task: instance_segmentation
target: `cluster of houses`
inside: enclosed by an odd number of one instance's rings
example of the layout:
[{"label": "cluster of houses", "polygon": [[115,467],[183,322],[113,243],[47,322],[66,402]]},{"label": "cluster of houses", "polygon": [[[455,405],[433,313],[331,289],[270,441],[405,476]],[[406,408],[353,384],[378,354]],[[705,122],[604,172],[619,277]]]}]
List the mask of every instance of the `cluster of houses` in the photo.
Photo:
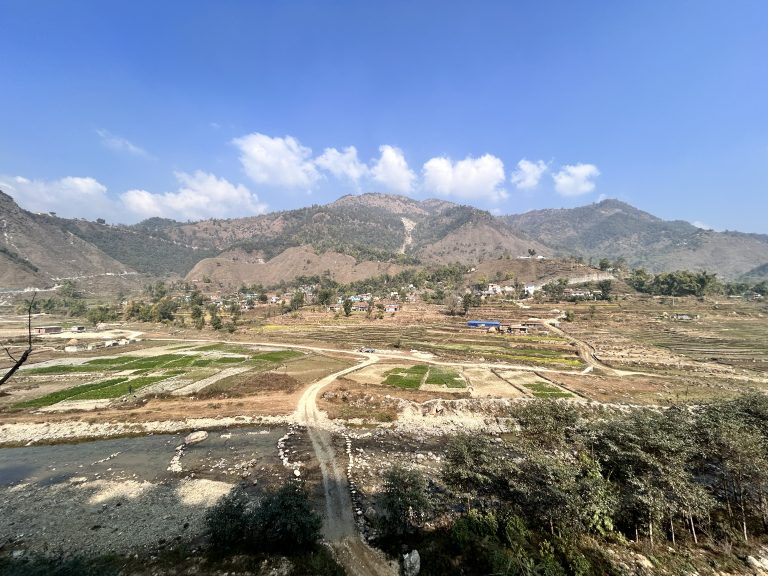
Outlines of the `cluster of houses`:
[{"label": "cluster of houses", "polygon": [[[352,305],[351,310],[359,312],[368,312],[372,304],[374,307],[378,304],[384,305],[384,312],[389,313],[394,313],[400,311],[400,303],[396,301],[384,301],[379,297],[373,296],[369,293],[355,295],[348,298]],[[339,297],[336,302],[328,307],[329,311],[337,312],[343,310],[345,298]],[[398,297],[395,291],[395,297]]]},{"label": "cluster of houses", "polygon": [[[34,327],[32,330],[34,334],[41,335],[45,335],[60,334],[64,332],[63,327],[59,325],[53,326],[44,326]],[[87,331],[86,326],[73,326],[66,330],[73,333],[82,333]]]},{"label": "cluster of houses", "polygon": [[[592,290],[582,287],[568,287],[563,290],[563,300],[597,300],[601,295],[600,290]],[[479,292],[479,295],[483,297],[490,296],[515,296],[517,292],[516,286],[510,285],[502,285],[493,283],[489,283],[485,289]],[[532,297],[537,291],[541,290],[542,285],[537,285],[533,283],[529,283],[524,285],[523,289],[528,297]]]},{"label": "cluster of houses", "polygon": [[64,352],[78,352],[103,348],[108,348],[128,345],[137,341],[136,339],[132,339],[122,338],[122,339],[87,342],[82,342],[76,339],[72,339],[67,342],[64,348]]},{"label": "cluster of houses", "polygon": [[[304,294],[304,304],[316,304],[318,290],[316,286],[300,286],[289,292],[281,293],[277,292],[269,294],[265,303],[261,298],[261,294],[244,292],[239,292],[225,295],[217,291],[210,295],[210,301],[220,309],[234,302],[239,305],[241,312],[254,309],[257,305],[262,304],[276,305],[290,302],[298,291]],[[367,293],[356,294],[348,297],[353,304],[352,311],[367,312],[371,303],[378,304],[383,304],[387,313],[393,313],[400,310],[401,302],[415,302],[417,298],[414,286],[410,286],[402,297],[398,291],[391,291],[388,297],[383,298]],[[342,310],[345,297],[337,297],[336,302],[327,307],[331,311]],[[189,301],[189,296],[184,297]]]},{"label": "cluster of houses", "polygon": [[563,291],[563,299],[568,300],[596,300],[602,296],[602,292],[598,290],[592,290],[585,288],[565,288]]},{"label": "cluster of houses", "polygon": [[525,335],[532,331],[541,332],[547,332],[546,328],[543,321],[532,318],[518,323],[505,323],[495,320],[471,320],[467,322],[467,327],[472,328],[482,328],[489,332],[495,332],[516,335]]}]

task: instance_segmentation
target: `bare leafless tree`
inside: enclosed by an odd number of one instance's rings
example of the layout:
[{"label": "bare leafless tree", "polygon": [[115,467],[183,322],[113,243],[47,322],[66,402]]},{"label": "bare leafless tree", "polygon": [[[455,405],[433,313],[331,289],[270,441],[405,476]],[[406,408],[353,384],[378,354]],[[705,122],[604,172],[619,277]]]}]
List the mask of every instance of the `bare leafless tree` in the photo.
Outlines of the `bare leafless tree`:
[{"label": "bare leafless tree", "polygon": [[7,346],[4,349],[9,358],[15,363],[9,370],[0,380],[0,386],[6,383],[13,375],[27,360],[32,351],[31,315],[33,310],[36,293],[35,293],[29,303],[27,312],[28,316],[28,345],[21,355],[18,359],[14,358]]}]

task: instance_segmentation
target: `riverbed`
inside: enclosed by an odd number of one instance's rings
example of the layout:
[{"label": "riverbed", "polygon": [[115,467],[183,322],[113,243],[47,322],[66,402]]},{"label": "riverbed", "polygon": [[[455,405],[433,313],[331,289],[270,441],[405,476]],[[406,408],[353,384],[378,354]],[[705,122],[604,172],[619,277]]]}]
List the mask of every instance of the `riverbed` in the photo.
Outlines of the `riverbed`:
[{"label": "riverbed", "polygon": [[279,461],[277,442],[287,431],[287,427],[254,427],[212,430],[204,441],[185,446],[180,458],[181,472],[169,471],[170,464],[184,440],[185,434],[160,434],[63,444],[0,449],[0,545],[18,554],[37,552],[47,553],[118,554],[141,553],[159,548],[192,545],[205,531],[205,511],[239,482],[250,486],[280,482],[292,473]]}]

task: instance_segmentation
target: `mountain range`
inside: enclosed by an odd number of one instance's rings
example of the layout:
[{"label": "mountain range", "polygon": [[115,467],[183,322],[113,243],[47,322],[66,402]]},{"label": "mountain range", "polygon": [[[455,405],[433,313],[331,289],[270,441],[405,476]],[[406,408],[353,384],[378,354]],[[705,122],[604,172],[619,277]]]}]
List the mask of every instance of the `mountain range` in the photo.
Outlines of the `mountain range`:
[{"label": "mountain range", "polygon": [[134,225],[117,225],[32,213],[19,207],[9,195],[0,192],[0,290],[21,289],[28,287],[49,287],[65,278],[136,277],[181,277],[236,286],[246,283],[276,284],[299,276],[328,275],[343,283],[385,273],[393,273],[409,266],[461,263],[471,267],[486,261],[527,255],[531,251],[543,256],[625,259],[628,265],[655,272],[682,269],[706,269],[730,280],[745,276],[755,279],[768,277],[768,235],[703,230],[683,221],[666,221],[614,199],[572,209],[544,210],[499,217],[475,208],[435,199],[419,201],[407,197],[374,193],[345,196],[332,203],[250,217],[185,223],[155,217]]}]

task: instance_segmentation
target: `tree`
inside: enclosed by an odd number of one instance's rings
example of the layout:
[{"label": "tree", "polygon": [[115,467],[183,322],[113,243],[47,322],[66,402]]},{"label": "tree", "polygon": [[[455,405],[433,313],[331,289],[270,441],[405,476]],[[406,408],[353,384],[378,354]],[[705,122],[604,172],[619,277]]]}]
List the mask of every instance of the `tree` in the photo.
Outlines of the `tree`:
[{"label": "tree", "polygon": [[179,304],[169,297],[164,297],[155,303],[152,314],[153,318],[156,322],[161,322],[165,320],[173,320],[175,312],[178,308]]},{"label": "tree", "polygon": [[5,347],[4,349],[9,358],[15,363],[5,374],[0,380],[0,386],[9,380],[18,369],[25,363],[32,351],[32,343],[31,320],[32,311],[35,304],[36,292],[29,302],[27,309],[28,323],[28,345],[19,358],[15,359],[11,353],[9,348]]},{"label": "tree", "polygon": [[191,306],[196,306],[200,307],[204,306],[205,302],[205,298],[203,294],[196,287],[190,294],[189,301]]},{"label": "tree", "polygon": [[601,300],[605,300],[607,301],[611,299],[611,295],[613,288],[613,282],[610,280],[604,280],[597,283],[597,287],[601,294],[600,297]]},{"label": "tree", "polygon": [[735,522],[734,511],[738,517],[738,521],[745,543],[749,538],[748,530],[749,518],[754,515],[761,518],[764,526],[768,524],[768,503],[765,498],[768,493],[768,429],[765,418],[768,414],[768,403],[762,396],[750,395],[741,404],[737,401],[719,406],[711,406],[704,413],[699,427],[700,436],[707,458],[702,470],[716,479],[715,494],[726,501],[729,518]]},{"label": "tree", "polygon": [[528,518],[536,519],[542,529],[555,533],[555,529],[568,535],[593,529],[597,532],[610,532],[614,528],[612,519],[614,504],[610,490],[597,464],[588,459],[579,460],[561,457],[532,450],[522,461],[509,467],[509,487],[512,497],[525,512]]},{"label": "tree", "polygon": [[408,469],[400,465],[395,465],[384,472],[384,481],[380,502],[384,513],[381,520],[381,526],[384,533],[390,536],[400,536],[414,531],[420,520],[426,516],[430,508],[430,501],[427,494],[427,483],[425,478],[418,470]]},{"label": "tree", "polygon": [[291,311],[296,311],[300,309],[304,305],[305,297],[305,293],[301,291],[297,291],[292,294],[289,306]]},{"label": "tree", "polygon": [[480,436],[459,435],[451,439],[448,446],[444,465],[442,469],[442,477],[447,485],[465,495],[472,497],[485,492],[492,488],[497,482],[498,461],[493,448],[487,438]]},{"label": "tree", "polygon": [[567,279],[561,278],[559,279],[548,283],[543,286],[542,290],[549,300],[553,302],[559,302],[563,297],[565,288],[568,283]]},{"label": "tree", "polygon": [[204,312],[201,306],[197,304],[193,304],[190,309],[190,315],[193,320],[197,321],[204,317]]},{"label": "tree", "polygon": [[532,248],[529,248],[527,251],[529,256],[532,257],[536,255],[536,250]]},{"label": "tree", "polygon": [[229,305],[227,310],[233,322],[235,322],[239,318],[241,314],[240,305],[236,301],[232,301]]},{"label": "tree", "polygon": [[210,323],[211,327],[215,330],[220,330],[223,324],[221,318],[218,313],[218,307],[214,304],[210,304],[208,307],[208,311],[210,318]]},{"label": "tree", "polygon": [[87,317],[89,322],[95,326],[97,324],[115,320],[117,318],[117,314],[108,305],[100,305],[88,310]]},{"label": "tree", "polygon": [[349,317],[351,314],[353,304],[351,300],[349,298],[345,298],[343,302],[343,310],[346,317]]},{"label": "tree", "polygon": [[81,297],[80,293],[78,292],[74,283],[72,280],[64,280],[59,287],[58,291],[61,297],[65,299],[76,299]]},{"label": "tree", "polygon": [[552,402],[546,399],[541,399],[518,405],[514,405],[509,414],[520,424],[520,435],[523,440],[534,446],[547,449],[558,449],[564,447],[569,440],[575,437],[579,416],[577,411],[571,404]]},{"label": "tree", "polygon": [[42,304],[42,311],[49,314],[54,312],[58,306],[58,301],[52,297],[45,300]]},{"label": "tree", "polygon": [[644,269],[640,268],[632,270],[630,276],[626,281],[630,286],[639,292],[649,292],[651,283],[653,279],[652,275],[647,272]]},{"label": "tree", "polygon": [[145,288],[145,292],[153,303],[156,303],[167,296],[168,290],[164,282],[158,281],[154,284],[148,284]]},{"label": "tree", "polygon": [[471,293],[465,293],[462,297],[462,307],[465,317],[473,303],[473,297]]},{"label": "tree", "polygon": [[605,271],[609,269],[610,267],[610,261],[606,258],[600,258],[598,266],[601,271]]},{"label": "tree", "polygon": [[327,306],[331,304],[334,300],[336,296],[335,290],[331,288],[321,288],[318,293],[318,303],[322,305]]},{"label": "tree", "polygon": [[447,308],[447,311],[450,316],[454,316],[456,314],[458,301],[458,296],[454,293],[450,293],[445,297],[444,302]]},{"label": "tree", "polygon": [[74,317],[80,317],[84,316],[87,312],[87,308],[86,303],[80,300],[78,300],[68,303],[68,315]]}]

